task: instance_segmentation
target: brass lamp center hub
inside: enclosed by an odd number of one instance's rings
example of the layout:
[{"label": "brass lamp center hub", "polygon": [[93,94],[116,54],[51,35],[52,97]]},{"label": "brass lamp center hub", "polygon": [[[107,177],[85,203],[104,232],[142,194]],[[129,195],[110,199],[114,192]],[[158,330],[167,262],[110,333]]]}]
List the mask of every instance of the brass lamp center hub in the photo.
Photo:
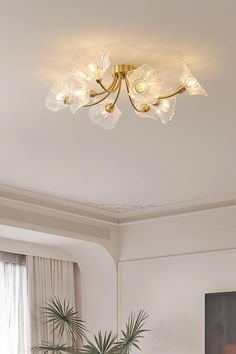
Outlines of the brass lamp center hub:
[{"label": "brass lamp center hub", "polygon": [[118,64],[113,66],[112,71],[113,76],[115,76],[117,74],[122,74],[122,76],[124,76],[130,71],[135,70],[135,66],[134,65],[126,64]]}]

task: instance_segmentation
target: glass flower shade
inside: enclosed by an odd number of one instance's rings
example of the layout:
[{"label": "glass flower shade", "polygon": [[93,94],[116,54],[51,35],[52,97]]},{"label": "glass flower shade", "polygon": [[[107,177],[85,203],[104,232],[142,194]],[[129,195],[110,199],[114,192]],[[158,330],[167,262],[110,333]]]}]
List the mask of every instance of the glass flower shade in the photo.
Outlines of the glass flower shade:
[{"label": "glass flower shade", "polygon": [[103,102],[97,105],[90,108],[90,113],[89,111],[91,121],[96,125],[102,127],[107,130],[115,128],[116,125],[119,120],[121,115],[121,111],[119,109],[115,104],[114,109],[112,112],[107,112],[105,108],[105,107],[111,103],[109,100],[104,100]]},{"label": "glass flower shade", "polygon": [[[156,106],[151,106],[149,111],[145,112],[136,112],[136,113],[140,118],[157,120],[160,119],[162,124],[166,124],[167,123],[173,118],[175,111],[175,109],[176,97],[173,97],[169,98],[160,100],[160,103]],[[140,103],[138,106],[139,110],[140,109],[142,105]]]},{"label": "glass flower shade", "polygon": [[157,99],[160,93],[161,85],[161,81],[160,76],[157,70],[148,65],[145,64],[140,67],[134,70],[127,73],[128,83],[129,81],[130,96],[136,100],[143,103],[149,104],[153,104]]},{"label": "glass flower shade", "polygon": [[207,96],[207,95],[206,91],[202,88],[199,82],[192,74],[190,69],[188,65],[184,64],[183,69],[183,71],[180,78],[180,81],[190,95],[202,95]]},{"label": "glass flower shade", "polygon": [[162,124],[166,124],[167,123],[173,118],[175,111],[176,97],[170,97],[172,98],[164,99],[160,100],[160,102],[158,106],[153,106],[156,108],[154,108],[161,121]]},{"label": "glass flower shade", "polygon": [[78,108],[88,103],[90,98],[89,92],[90,92],[88,88],[85,84],[73,79],[74,80],[59,81],[53,85],[48,94],[45,104],[46,108],[50,110],[55,112],[65,108],[70,107],[72,114],[76,112]]},{"label": "glass flower shade", "polygon": [[80,80],[85,80],[90,81],[97,80],[101,79],[104,74],[108,68],[110,64],[109,57],[109,52],[106,50],[102,48],[98,49],[94,49],[90,50],[79,59],[78,65],[76,70],[74,74],[77,79]]}]

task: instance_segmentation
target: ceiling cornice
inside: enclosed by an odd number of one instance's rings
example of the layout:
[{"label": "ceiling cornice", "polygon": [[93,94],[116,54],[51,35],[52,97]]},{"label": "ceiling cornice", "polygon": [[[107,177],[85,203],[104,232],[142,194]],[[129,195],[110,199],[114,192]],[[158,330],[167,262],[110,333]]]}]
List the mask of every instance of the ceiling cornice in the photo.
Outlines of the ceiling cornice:
[{"label": "ceiling cornice", "polygon": [[223,198],[216,198],[197,200],[175,204],[172,204],[160,207],[153,208],[149,210],[143,210],[142,213],[138,212],[127,212],[122,218],[119,222],[119,224],[123,225],[135,223],[145,221],[149,221],[155,219],[167,217],[173,217],[186,214],[200,212],[222,208],[231,207],[236,206],[236,196],[228,196]]},{"label": "ceiling cornice", "polygon": [[197,200],[175,204],[171,204],[158,207],[152,204],[128,204],[130,205],[110,204],[79,203],[66,200],[26,190],[6,185],[0,185],[0,206],[46,215],[50,217],[62,218],[68,221],[80,223],[91,224],[96,223],[100,228],[115,226],[119,226],[158,218],[169,217],[184,214],[209,210],[218,208],[222,208],[236,206],[236,194],[219,197]]},{"label": "ceiling cornice", "polygon": [[62,213],[67,217],[78,218],[90,220],[108,224],[117,224],[117,220],[113,212],[108,211],[93,207],[82,203],[78,203],[55,197],[18,188],[10,186],[4,185],[0,185],[0,203],[9,203],[13,206],[14,205],[20,208],[25,208],[32,207],[38,210],[42,210],[47,213]]}]

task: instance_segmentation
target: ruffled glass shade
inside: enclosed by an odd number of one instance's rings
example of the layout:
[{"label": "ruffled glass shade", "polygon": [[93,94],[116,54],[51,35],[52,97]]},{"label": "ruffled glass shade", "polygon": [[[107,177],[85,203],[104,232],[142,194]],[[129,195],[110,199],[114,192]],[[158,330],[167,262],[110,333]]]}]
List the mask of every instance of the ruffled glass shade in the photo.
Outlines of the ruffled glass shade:
[{"label": "ruffled glass shade", "polygon": [[140,67],[134,70],[127,73],[128,83],[129,81],[130,96],[136,100],[143,103],[150,104],[154,104],[157,99],[160,93],[161,85],[161,81],[160,76],[157,70],[148,65],[145,64]]},{"label": "ruffled glass shade", "polygon": [[105,108],[106,106],[110,104],[110,100],[104,100],[103,102],[97,105],[90,108],[90,113],[89,111],[91,121],[96,125],[98,125],[102,127],[107,130],[115,128],[116,125],[121,116],[121,112],[117,106],[115,104],[114,109],[112,112],[107,112]]},{"label": "ruffled glass shade", "polygon": [[[154,107],[156,106],[150,106],[150,110],[146,112],[141,112],[135,111],[135,114],[140,118],[147,119],[158,120],[159,118],[159,117],[156,112]],[[136,101],[136,103],[135,104],[138,109],[141,109],[142,105],[142,103]]]},{"label": "ruffled glass shade", "polygon": [[54,84],[50,90],[46,99],[45,105],[47,109],[51,110],[55,112],[70,106],[71,111],[74,113],[78,110],[77,109],[86,104],[87,104],[90,98],[89,91],[88,87],[85,84],[73,79],[73,80],[64,81],[60,81]]},{"label": "ruffled glass shade", "polygon": [[[172,118],[175,112],[175,109],[176,97],[170,97],[172,98],[164,99],[160,100],[160,103],[156,106],[151,106],[149,111],[145,112],[136,112],[136,113],[140,118],[157,120],[160,119],[162,124],[165,124],[169,122]],[[142,105],[138,103],[137,107],[140,109]]]},{"label": "ruffled glass shade", "polygon": [[160,119],[162,124],[166,124],[167,123],[173,118],[175,111],[176,97],[171,97],[171,98],[160,100],[160,104],[159,102],[158,106],[155,106],[155,110]]},{"label": "ruffled glass shade", "polygon": [[104,74],[108,68],[110,64],[109,57],[109,52],[106,50],[102,48],[98,49],[94,49],[90,50],[85,54],[79,58],[78,65],[76,70],[74,74],[77,79],[80,80],[89,80],[87,81],[97,80],[101,79]]},{"label": "ruffled glass shade", "polygon": [[190,69],[188,65],[184,64],[183,69],[183,71],[180,77],[180,81],[190,95],[202,95],[207,96],[207,95],[206,91],[202,88],[199,82],[192,74]]}]

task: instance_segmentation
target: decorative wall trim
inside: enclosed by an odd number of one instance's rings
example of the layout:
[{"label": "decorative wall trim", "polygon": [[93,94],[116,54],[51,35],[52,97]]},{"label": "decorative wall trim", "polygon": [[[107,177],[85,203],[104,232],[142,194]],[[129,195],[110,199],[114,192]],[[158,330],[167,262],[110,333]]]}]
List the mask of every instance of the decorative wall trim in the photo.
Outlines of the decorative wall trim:
[{"label": "decorative wall trim", "polygon": [[[0,185],[0,207],[17,210],[22,212],[43,215],[52,218],[62,219],[69,223],[80,226],[84,223],[88,230],[91,225],[102,231],[97,234],[102,234],[101,238],[109,238],[108,234],[103,230],[108,230],[113,226],[117,226],[145,221],[158,218],[169,217],[188,213],[199,212],[218,208],[222,208],[236,206],[236,195],[229,195],[221,197],[212,198],[197,200],[175,204],[171,204],[158,207],[152,204],[145,203],[141,204],[132,204],[128,205],[84,203],[78,203],[66,200],[5,185]],[[85,231],[89,234],[91,233],[93,238],[93,231]]]},{"label": "decorative wall trim", "polygon": [[236,206],[236,196],[227,196],[223,198],[215,198],[199,200],[181,203],[173,205],[169,205],[160,207],[153,208],[148,210],[143,210],[142,213],[136,212],[127,213],[121,218],[119,223],[123,225],[146,221],[150,221],[150,220],[159,218],[168,217],[173,217],[178,215],[182,215],[190,213],[201,212],[222,208],[231,207]]},{"label": "decorative wall trim", "polygon": [[176,258],[189,257],[205,255],[212,255],[222,253],[235,253],[236,251],[236,247],[232,247],[228,248],[227,247],[225,248],[213,249],[194,251],[187,251],[183,253],[163,254],[164,255],[153,256],[141,258],[137,258],[125,260],[119,260],[118,262],[118,266],[129,264],[132,264],[146,262],[151,262],[163,259],[169,259]]},{"label": "decorative wall trim", "polygon": [[82,204],[84,205],[91,206],[100,210],[103,210],[114,213],[119,214],[119,216],[122,216],[122,214],[129,212],[141,211],[146,210],[152,209],[157,207],[156,205],[147,203],[141,203],[121,204],[108,204],[96,203],[89,202]]},{"label": "decorative wall trim", "polygon": [[106,246],[111,243],[111,238],[112,228],[114,224],[110,215],[105,216],[100,214],[95,214],[94,211],[81,210],[73,203],[26,191],[6,186],[0,186],[0,223],[6,225],[13,226],[50,233],[102,243]]},{"label": "decorative wall trim", "polygon": [[73,215],[78,216],[89,219],[112,224],[117,222],[116,218],[114,217],[114,213],[105,210],[101,210],[92,206],[86,205],[82,203],[78,203],[59,198],[18,188],[4,185],[0,185],[0,201],[3,201],[13,203],[18,203],[18,206],[23,205],[27,205],[35,207],[43,208],[43,210],[51,210],[65,213],[69,215]]}]

